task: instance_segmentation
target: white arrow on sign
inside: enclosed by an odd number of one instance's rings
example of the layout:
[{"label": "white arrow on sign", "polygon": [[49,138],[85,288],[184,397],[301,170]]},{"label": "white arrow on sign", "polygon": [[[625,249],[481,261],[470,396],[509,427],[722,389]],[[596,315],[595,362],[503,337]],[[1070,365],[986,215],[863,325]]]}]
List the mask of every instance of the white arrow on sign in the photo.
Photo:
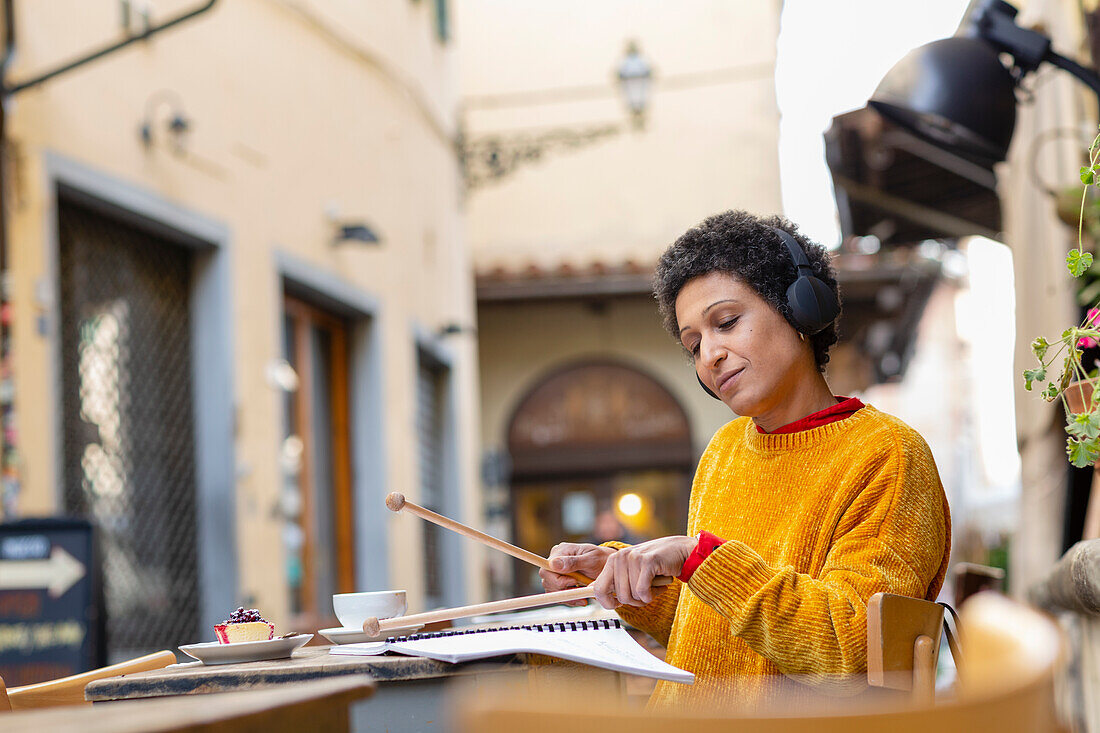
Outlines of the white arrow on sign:
[{"label": "white arrow on sign", "polygon": [[0,560],[0,590],[21,589],[46,589],[50,597],[57,599],[85,575],[86,569],[84,565],[61,547],[54,545],[49,558],[36,560]]}]

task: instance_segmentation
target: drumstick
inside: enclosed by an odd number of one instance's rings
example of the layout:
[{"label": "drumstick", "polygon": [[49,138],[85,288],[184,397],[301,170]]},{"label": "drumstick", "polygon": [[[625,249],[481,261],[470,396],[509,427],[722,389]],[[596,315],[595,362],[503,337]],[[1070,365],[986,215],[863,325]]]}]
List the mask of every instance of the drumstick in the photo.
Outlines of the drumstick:
[{"label": "drumstick", "polygon": [[363,622],[363,632],[371,636],[377,636],[384,631],[422,624],[426,624],[484,614],[506,611],[511,611],[593,598],[596,590],[589,586],[539,594],[448,609],[443,609],[417,614],[381,619],[370,617]]},{"label": "drumstick", "polygon": [[[386,506],[393,512],[407,511],[423,519],[470,538],[519,559],[546,570],[554,572],[546,558],[511,544],[418,505],[406,499],[402,493],[393,492],[386,497]],[[592,580],[579,572],[562,573],[571,577],[583,585],[591,584]]]}]

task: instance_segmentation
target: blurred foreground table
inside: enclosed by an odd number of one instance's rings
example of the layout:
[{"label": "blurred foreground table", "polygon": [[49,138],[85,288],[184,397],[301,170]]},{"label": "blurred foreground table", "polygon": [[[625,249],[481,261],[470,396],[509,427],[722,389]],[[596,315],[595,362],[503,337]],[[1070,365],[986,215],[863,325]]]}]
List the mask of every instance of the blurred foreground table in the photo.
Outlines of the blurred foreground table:
[{"label": "blurred foreground table", "polygon": [[288,733],[306,730],[349,731],[349,707],[370,696],[377,686],[367,675],[348,675],[340,677],[288,684],[276,688],[208,695],[196,706],[194,698],[166,697],[106,705],[66,707],[5,713],[0,717],[0,728],[7,733],[39,733],[44,730],[59,733],[194,733],[227,733],[244,730],[262,730],[268,733]]}]

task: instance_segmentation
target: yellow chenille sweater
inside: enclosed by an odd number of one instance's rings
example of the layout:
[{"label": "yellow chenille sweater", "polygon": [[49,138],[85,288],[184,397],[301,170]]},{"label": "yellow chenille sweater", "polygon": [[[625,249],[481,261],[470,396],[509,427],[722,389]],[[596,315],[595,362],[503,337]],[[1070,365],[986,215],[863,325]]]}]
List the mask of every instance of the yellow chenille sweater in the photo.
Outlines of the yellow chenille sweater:
[{"label": "yellow chenille sweater", "polygon": [[690,499],[687,535],[706,530],[727,540],[700,565],[686,584],[678,581],[643,608],[620,607],[620,616],[667,646],[667,661],[696,674],[695,685],[658,682],[650,707],[693,710],[760,705],[779,695],[785,700],[819,694],[854,694],[866,686],[866,601],[880,591],[934,600],[944,580],[950,548],[950,520],[947,502],[932,455],[922,437],[901,421],[867,405],[846,419],[794,434],[760,434],[749,418],[738,418],[717,431],[699,462]]}]

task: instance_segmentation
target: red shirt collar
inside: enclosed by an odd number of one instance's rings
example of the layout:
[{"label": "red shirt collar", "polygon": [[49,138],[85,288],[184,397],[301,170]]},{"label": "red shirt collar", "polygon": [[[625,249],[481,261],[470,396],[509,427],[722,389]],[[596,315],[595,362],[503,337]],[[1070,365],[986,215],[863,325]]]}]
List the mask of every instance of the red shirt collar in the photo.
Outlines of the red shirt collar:
[{"label": "red shirt collar", "polygon": [[856,397],[836,397],[838,403],[831,406],[769,432],[756,425],[758,433],[781,434],[794,433],[835,422],[851,416],[865,405]]}]

